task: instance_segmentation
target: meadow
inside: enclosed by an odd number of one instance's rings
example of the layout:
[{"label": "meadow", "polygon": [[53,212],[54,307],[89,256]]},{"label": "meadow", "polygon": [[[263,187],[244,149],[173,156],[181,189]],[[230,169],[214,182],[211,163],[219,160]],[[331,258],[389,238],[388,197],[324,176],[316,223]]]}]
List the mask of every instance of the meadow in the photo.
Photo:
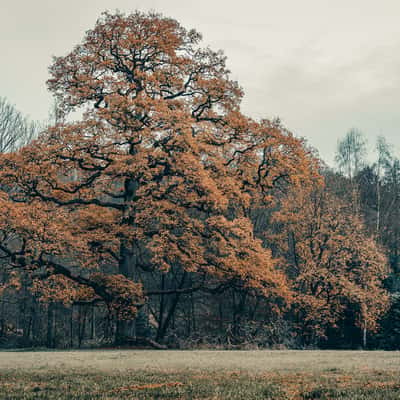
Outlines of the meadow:
[{"label": "meadow", "polygon": [[161,351],[139,350],[95,350],[91,351],[0,351],[0,399],[211,399],[297,399],[350,399],[355,400],[368,399],[387,400],[400,398],[400,352],[328,351]]}]

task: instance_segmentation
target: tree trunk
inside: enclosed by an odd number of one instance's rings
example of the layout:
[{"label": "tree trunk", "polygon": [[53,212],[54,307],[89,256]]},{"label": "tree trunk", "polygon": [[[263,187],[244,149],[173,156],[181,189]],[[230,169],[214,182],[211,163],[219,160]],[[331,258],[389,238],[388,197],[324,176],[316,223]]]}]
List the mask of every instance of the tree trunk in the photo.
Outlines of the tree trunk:
[{"label": "tree trunk", "polygon": [[47,334],[46,345],[49,349],[54,347],[54,306],[53,302],[48,304],[47,313]]},{"label": "tree trunk", "polygon": [[367,345],[367,336],[366,321],[364,324],[363,331],[362,329],[363,333],[363,349],[366,349]]},{"label": "tree trunk", "polygon": [[[129,279],[135,280],[136,266],[135,247],[135,243],[128,243],[122,239],[120,247],[119,273]],[[125,344],[127,338],[131,337],[134,329],[134,320],[126,320],[122,321],[118,320],[116,329],[115,340],[115,345],[121,345]],[[124,200],[125,204],[129,204],[133,199],[139,187],[139,183],[137,181],[130,179],[126,179],[124,183]],[[129,225],[131,229],[135,229],[135,216],[130,214],[129,208],[127,208],[127,214],[125,217],[125,223]],[[135,154],[136,150],[133,144],[130,149],[130,154]]]},{"label": "tree trunk", "polygon": [[[160,312],[160,317],[158,329],[156,339],[157,342],[164,339],[170,324],[173,318],[178,304],[180,299],[181,292],[176,292],[167,313],[165,319],[161,318],[162,314]],[[186,280],[187,274],[188,273],[184,272],[178,286],[178,290],[183,288]],[[164,286],[166,285],[161,285]]]}]

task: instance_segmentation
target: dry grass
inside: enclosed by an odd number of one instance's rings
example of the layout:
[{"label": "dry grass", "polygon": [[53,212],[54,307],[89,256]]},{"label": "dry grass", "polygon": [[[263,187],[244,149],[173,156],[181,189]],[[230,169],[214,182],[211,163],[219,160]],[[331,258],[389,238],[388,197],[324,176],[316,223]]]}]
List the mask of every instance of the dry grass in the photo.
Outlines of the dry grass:
[{"label": "dry grass", "polygon": [[214,399],[284,399],[289,400],[322,399],[378,399],[383,400],[400,399],[400,352],[310,351],[156,351],[106,350],[99,351],[11,352],[0,352],[0,399]]}]

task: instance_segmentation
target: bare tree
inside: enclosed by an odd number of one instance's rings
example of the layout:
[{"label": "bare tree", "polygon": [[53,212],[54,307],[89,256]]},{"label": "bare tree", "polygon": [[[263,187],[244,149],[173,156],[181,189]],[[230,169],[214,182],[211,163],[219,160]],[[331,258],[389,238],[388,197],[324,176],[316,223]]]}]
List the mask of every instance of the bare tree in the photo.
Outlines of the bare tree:
[{"label": "bare tree", "polygon": [[4,153],[16,150],[18,148],[23,146],[31,141],[35,136],[39,128],[38,123],[30,121],[25,117],[11,104],[10,104],[6,98],[0,96],[0,153]]},{"label": "bare tree", "polygon": [[383,136],[379,136],[377,140],[376,146],[377,160],[374,166],[376,171],[376,204],[377,211],[376,220],[376,232],[378,236],[379,234],[381,222],[381,202],[382,170],[386,170],[390,169],[393,158],[392,153],[391,155],[390,147]]},{"label": "bare tree", "polygon": [[365,163],[365,157],[367,152],[366,145],[366,140],[363,135],[359,130],[353,128],[347,132],[344,138],[338,142],[335,160],[339,168],[342,172],[345,175],[352,181],[357,174],[361,169]]}]

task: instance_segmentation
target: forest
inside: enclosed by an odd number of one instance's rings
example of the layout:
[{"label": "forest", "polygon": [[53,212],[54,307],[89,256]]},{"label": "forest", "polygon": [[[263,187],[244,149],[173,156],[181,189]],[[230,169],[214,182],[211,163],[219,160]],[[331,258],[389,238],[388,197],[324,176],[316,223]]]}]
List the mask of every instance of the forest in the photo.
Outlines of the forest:
[{"label": "forest", "polygon": [[115,346],[163,348],[292,349],[399,349],[400,343],[400,160],[383,136],[368,144],[362,132],[350,126],[334,150],[336,166],[328,166],[306,140],[291,132],[278,118],[255,120],[241,112],[242,87],[231,78],[224,53],[202,45],[202,35],[156,13],[105,13],[66,56],[54,57],[47,86],[54,97],[54,108],[47,123],[32,122],[4,97],[0,99],[0,347],[96,348]]}]

